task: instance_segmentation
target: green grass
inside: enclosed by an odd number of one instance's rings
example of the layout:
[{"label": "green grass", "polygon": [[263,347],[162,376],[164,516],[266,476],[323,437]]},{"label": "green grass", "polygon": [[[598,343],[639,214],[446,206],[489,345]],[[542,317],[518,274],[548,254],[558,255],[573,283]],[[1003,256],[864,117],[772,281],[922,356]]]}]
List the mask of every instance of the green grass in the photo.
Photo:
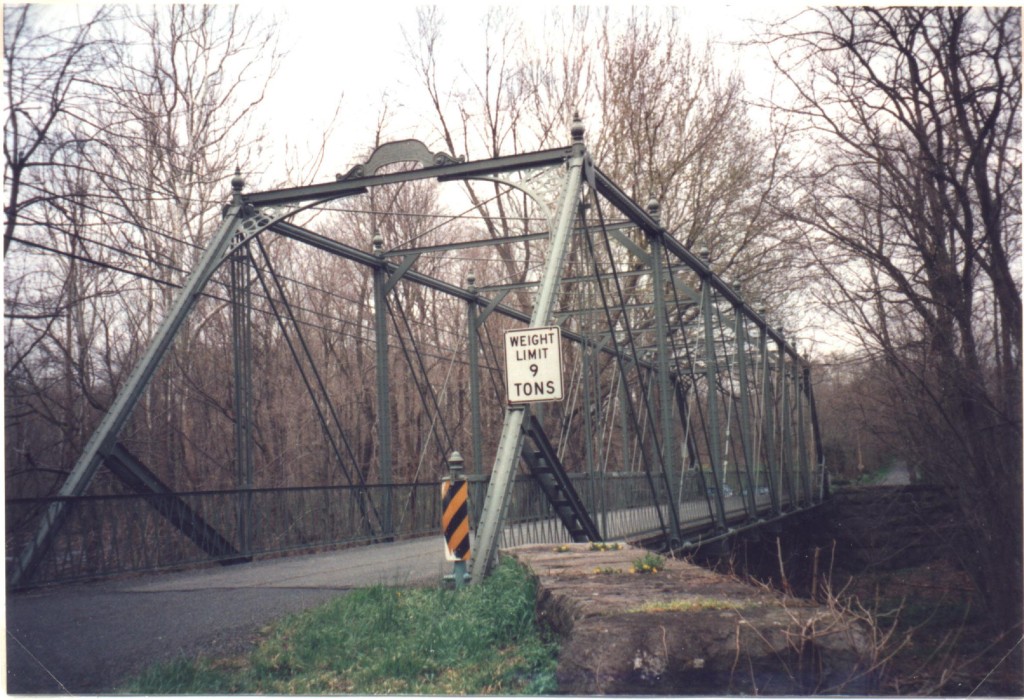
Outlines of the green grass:
[{"label": "green grass", "polygon": [[626,611],[630,613],[637,612],[692,612],[710,610],[741,610],[744,606],[736,602],[711,598],[688,598],[665,601],[658,601],[646,603],[638,607]]},{"label": "green grass", "polygon": [[358,590],[319,607],[285,618],[273,626],[250,655],[239,658],[182,660],[154,667],[124,688],[124,692],[135,694],[424,694],[438,695],[549,694],[555,691],[555,645],[542,637],[534,622],[535,583],[526,570],[511,560],[504,560],[484,583],[457,591],[438,588],[392,588],[381,586]]}]

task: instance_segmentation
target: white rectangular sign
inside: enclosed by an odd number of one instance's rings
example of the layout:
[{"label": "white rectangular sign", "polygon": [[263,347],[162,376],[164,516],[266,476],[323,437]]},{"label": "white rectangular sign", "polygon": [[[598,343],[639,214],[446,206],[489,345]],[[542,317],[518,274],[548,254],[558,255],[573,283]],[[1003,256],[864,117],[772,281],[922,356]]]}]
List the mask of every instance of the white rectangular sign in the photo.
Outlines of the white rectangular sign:
[{"label": "white rectangular sign", "polygon": [[562,400],[563,396],[560,344],[561,335],[558,326],[517,330],[504,332],[507,400],[511,404]]}]

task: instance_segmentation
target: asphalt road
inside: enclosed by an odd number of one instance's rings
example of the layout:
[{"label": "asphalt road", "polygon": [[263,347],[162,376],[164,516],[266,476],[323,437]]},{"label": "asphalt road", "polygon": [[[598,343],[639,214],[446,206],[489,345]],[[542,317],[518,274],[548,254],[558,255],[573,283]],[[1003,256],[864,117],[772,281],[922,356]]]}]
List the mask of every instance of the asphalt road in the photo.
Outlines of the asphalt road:
[{"label": "asphalt road", "polygon": [[259,629],[276,618],[322,603],[351,589],[383,583],[387,585],[437,581],[452,568],[444,559],[440,536],[315,555],[290,557],[196,571],[146,575],[126,580],[57,587],[6,596],[6,690],[10,694],[80,695],[114,693],[123,681],[153,663],[202,653],[226,653],[244,650],[252,644]]}]

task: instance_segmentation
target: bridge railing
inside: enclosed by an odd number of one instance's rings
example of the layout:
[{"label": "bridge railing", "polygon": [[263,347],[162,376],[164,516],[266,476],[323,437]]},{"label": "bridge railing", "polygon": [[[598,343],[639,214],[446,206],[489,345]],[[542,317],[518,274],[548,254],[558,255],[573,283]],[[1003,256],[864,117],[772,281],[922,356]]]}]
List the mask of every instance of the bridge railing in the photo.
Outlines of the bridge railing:
[{"label": "bridge railing", "polygon": [[[121,574],[192,566],[220,561],[340,546],[366,544],[387,539],[440,533],[440,488],[438,482],[359,487],[346,486],[227,490],[151,495],[110,495],[63,498],[14,499],[6,501],[7,557],[21,549],[38,518],[54,501],[63,500],[69,515],[32,579],[31,585],[67,582]],[[390,499],[395,527],[390,535],[370,526],[363,514],[368,507],[378,511]],[[176,528],[161,513],[161,505],[184,505],[193,521]],[[234,549],[211,554],[208,532],[230,543]],[[191,539],[181,532],[190,528],[199,534]],[[247,519],[240,516],[245,508],[251,513]]]},{"label": "bridge railing", "polygon": [[[141,572],[191,567],[222,561],[362,544],[440,534],[440,482],[390,485],[233,489],[140,496],[136,494],[10,499],[5,502],[7,564],[32,535],[42,513],[55,501],[64,501],[67,518],[28,586],[64,583]],[[574,475],[575,486],[604,524],[612,513],[618,528],[610,536],[621,537],[658,527],[644,474],[612,474],[608,475]],[[569,539],[547,500],[529,477],[520,475],[515,482],[503,546],[540,542],[563,542]],[[478,523],[487,485],[487,477],[471,477],[470,505],[473,528]],[[173,505],[185,512],[192,521],[173,526],[161,512]],[[392,530],[389,534],[367,524],[381,521],[386,503],[390,503]],[[211,554],[214,537],[231,545],[233,549]],[[196,533],[191,539],[182,534],[183,529]]]},{"label": "bridge railing", "polygon": [[[388,485],[237,489],[155,495],[96,495],[65,498],[8,499],[5,504],[7,560],[23,546],[42,513],[56,500],[65,501],[68,518],[29,585],[34,586],[209,564],[213,562],[338,547],[364,545],[386,540],[440,535],[440,482]],[[668,499],[663,483],[642,473],[574,473],[569,477],[605,539],[640,539],[665,533]],[[519,476],[514,482],[507,526],[502,535],[502,546],[571,541],[548,500],[528,476]],[[698,477],[685,478],[677,512],[689,531],[703,531],[713,524],[712,506]],[[160,500],[184,504],[195,522],[184,526],[200,534],[190,539],[161,514]],[[479,520],[488,481],[486,476],[471,476],[469,504],[474,530]],[[728,500],[732,521],[751,517],[738,490]],[[368,526],[367,522],[381,522],[381,510],[389,502],[393,529],[389,534]],[[234,550],[210,555],[209,532],[234,545]],[[756,494],[757,515],[767,514],[772,506],[768,493]],[[244,508],[251,512],[248,518],[241,517]],[[363,517],[368,510],[377,517]]]}]

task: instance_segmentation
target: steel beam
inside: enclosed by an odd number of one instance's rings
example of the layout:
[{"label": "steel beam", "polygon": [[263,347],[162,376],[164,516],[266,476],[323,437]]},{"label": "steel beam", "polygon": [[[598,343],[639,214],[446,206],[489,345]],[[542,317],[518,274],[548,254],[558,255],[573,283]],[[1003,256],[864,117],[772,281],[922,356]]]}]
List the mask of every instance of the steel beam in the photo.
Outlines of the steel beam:
[{"label": "steel beam", "polygon": [[567,148],[558,148],[544,151],[464,163],[450,163],[414,170],[362,177],[343,178],[332,182],[247,194],[244,201],[257,207],[286,205],[315,200],[324,201],[364,193],[373,187],[432,178],[445,181],[498,173],[553,166],[564,163],[570,152]]},{"label": "steel beam", "polygon": [[802,389],[803,373],[794,365],[794,387],[797,417],[797,446],[799,454],[798,458],[802,495],[805,503],[809,503],[812,499],[805,428],[804,415],[805,394]]},{"label": "steel beam", "polygon": [[234,377],[235,445],[236,478],[239,491],[238,514],[238,550],[244,555],[251,555],[253,527],[252,517],[253,459],[253,431],[252,350],[251,319],[252,289],[250,245],[248,241],[231,253],[231,309]]},{"label": "steel beam", "polygon": [[[278,234],[301,243],[369,267],[374,267],[384,264],[389,271],[397,270],[398,266],[388,261],[381,262],[371,254],[290,223],[276,220],[268,229]],[[422,285],[458,299],[479,304],[486,304],[486,308],[481,312],[478,322],[482,324],[486,315],[496,312],[506,317],[530,324],[531,315],[500,303],[508,291],[490,300],[477,293],[471,293],[465,289],[410,269],[404,274],[403,278],[413,283]],[[562,329],[563,338],[580,343],[588,342],[585,337],[568,329]],[[608,347],[602,347],[601,352],[614,355],[615,351]]]},{"label": "steel beam", "polygon": [[[793,488],[791,472],[792,468],[791,440],[792,422],[790,418],[790,398],[789,365],[786,361],[785,342],[780,342],[777,346],[778,351],[777,366],[777,381],[781,394],[780,423],[780,486],[784,486],[791,505],[796,506],[796,496]],[[784,328],[780,327],[779,335],[784,338]]]},{"label": "steel beam", "polygon": [[[388,319],[387,297],[388,289],[393,285],[388,278],[388,271],[382,263],[373,268],[373,285],[376,375],[379,482],[385,486],[382,507],[381,529],[384,537],[389,539],[393,534],[393,520],[391,499],[392,467],[392,439],[389,376],[387,323]],[[374,252],[377,257],[382,259],[381,237],[375,235],[373,240]],[[395,278],[399,277],[400,273],[396,271]]]},{"label": "steel beam", "polygon": [[480,239],[453,243],[424,246],[413,248],[398,248],[383,253],[385,258],[405,256],[411,254],[419,255],[462,250],[478,247],[486,247],[505,244],[512,244],[540,240],[546,240],[550,238],[550,232]]},{"label": "steel beam", "polygon": [[[736,369],[739,375],[740,409],[739,419],[741,443],[743,452],[746,473],[748,498],[746,503],[750,517],[755,519],[757,514],[756,497],[756,488],[752,440],[752,431],[750,409],[748,373],[746,351],[746,338],[745,317],[737,306],[735,314],[735,338],[737,357]],[[740,286],[736,285],[737,294],[740,290]]]},{"label": "steel beam", "polygon": [[[480,394],[479,337],[478,302],[474,300],[467,303],[467,323],[469,367],[471,428],[472,456],[470,470],[466,473],[472,473],[473,468],[479,471],[482,463],[482,433],[480,409]],[[467,281],[467,292],[476,293],[475,277],[471,274]]]},{"label": "steel beam", "polygon": [[[592,343],[586,343],[581,350],[581,382],[583,409],[584,431],[586,436],[585,445],[585,460],[587,469],[591,508],[596,508],[598,503],[593,440],[594,430],[594,421],[599,411],[599,403],[592,394],[593,389],[591,383],[594,370],[593,353],[597,350]],[[602,516],[602,522],[599,527],[602,540],[607,537],[607,518]]]},{"label": "steel beam", "polygon": [[[565,277],[561,280],[564,285],[593,282],[597,280],[611,279],[616,277],[623,279],[646,276],[651,274],[650,269],[645,269],[621,271]],[[487,291],[520,289],[539,286],[540,280],[513,283],[486,285],[480,288]],[[677,279],[673,279],[673,284],[683,287],[684,291],[689,295],[693,304],[699,303],[699,294],[695,291]],[[675,265],[677,266],[665,266],[665,271],[674,275],[681,271],[691,272],[691,268]],[[649,253],[640,249],[644,256],[645,261],[649,257]],[[687,304],[679,303],[680,307]]]},{"label": "steel beam", "polygon": [[[624,215],[649,235],[662,235],[663,244],[670,253],[681,260],[719,293],[723,297],[734,304],[742,304],[742,299],[732,288],[713,272],[705,260],[696,256],[672,236],[662,232],[660,226],[646,211],[633,201],[606,175],[599,168],[594,167],[594,186],[597,192],[603,196]],[[745,311],[751,319],[763,327],[770,336],[777,340],[794,359],[799,359],[794,347],[786,345],[784,338],[767,325],[762,317],[748,307]]]},{"label": "steel beam", "polygon": [[[472,581],[476,584],[484,580],[493,563],[511,494],[511,481],[522,451],[524,421],[527,417],[528,406],[510,406],[506,412],[501,436],[485,499],[472,571]],[[567,162],[567,169],[556,220],[552,226],[552,235],[541,285],[528,327],[540,327],[548,324],[554,308],[555,296],[570,238],[580,193],[586,152],[584,147],[582,125],[574,123],[572,131],[573,141]]]},{"label": "steel beam", "polygon": [[723,461],[718,409],[717,358],[712,321],[713,309],[713,288],[710,282],[711,273],[707,251],[702,253],[705,270],[702,287],[702,311],[704,330],[705,380],[707,395],[707,414],[710,467],[715,488],[715,516],[716,527],[720,530],[726,529],[725,507],[722,488],[725,474],[720,479],[719,475]]},{"label": "steel beam", "polygon": [[151,506],[186,537],[210,556],[219,559],[221,564],[232,564],[250,560],[251,556],[237,549],[199,514],[165,484],[136,457],[121,444],[117,442],[104,460],[109,470],[126,485],[137,493],[144,496]]},{"label": "steel beam", "polygon": [[[659,443],[661,450],[660,461],[668,493],[669,503],[674,505],[677,501],[682,478],[681,470],[675,470],[676,458],[672,413],[672,394],[669,370],[669,361],[667,315],[663,269],[663,255],[660,236],[649,236],[648,240],[651,248],[649,255],[652,272],[657,360],[657,377],[661,430],[662,434]],[[669,507],[672,547],[681,542],[677,511],[676,507]],[[653,202],[653,208],[649,205],[652,215],[656,214],[657,203]]]},{"label": "steel beam", "polygon": [[813,387],[811,383],[811,370],[809,366],[805,365],[803,370],[805,379],[804,385],[807,396],[810,415],[812,438],[814,443],[816,467],[818,471],[817,477],[819,481],[818,494],[818,500],[822,501],[826,497],[824,473],[826,468],[825,455],[821,439],[816,403],[814,397]]},{"label": "steel beam", "polygon": [[768,353],[768,336],[762,325],[759,343],[759,348],[762,365],[762,424],[763,448],[765,456],[765,472],[768,477],[769,487],[772,503],[773,512],[776,517],[781,516],[781,480],[776,470],[775,437],[775,393],[772,387],[771,366]]}]

